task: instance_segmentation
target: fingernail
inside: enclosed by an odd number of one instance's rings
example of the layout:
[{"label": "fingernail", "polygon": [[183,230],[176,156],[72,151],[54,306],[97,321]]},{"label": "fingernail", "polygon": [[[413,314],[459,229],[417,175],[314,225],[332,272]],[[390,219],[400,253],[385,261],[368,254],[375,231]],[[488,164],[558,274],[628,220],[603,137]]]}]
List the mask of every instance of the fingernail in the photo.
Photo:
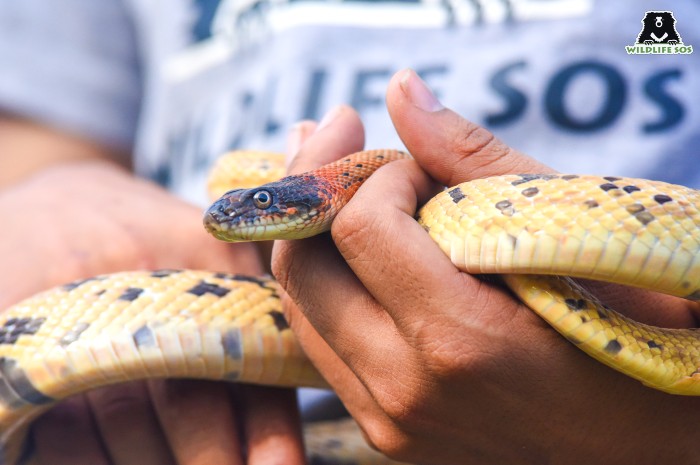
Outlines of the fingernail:
[{"label": "fingernail", "polygon": [[339,105],[334,107],[326,113],[320,122],[316,130],[317,132],[332,123],[342,111],[344,106]]},{"label": "fingernail", "polygon": [[444,108],[444,107],[425,83],[413,70],[409,69],[403,73],[400,82],[403,91],[414,105],[423,110],[429,112],[435,112]]}]

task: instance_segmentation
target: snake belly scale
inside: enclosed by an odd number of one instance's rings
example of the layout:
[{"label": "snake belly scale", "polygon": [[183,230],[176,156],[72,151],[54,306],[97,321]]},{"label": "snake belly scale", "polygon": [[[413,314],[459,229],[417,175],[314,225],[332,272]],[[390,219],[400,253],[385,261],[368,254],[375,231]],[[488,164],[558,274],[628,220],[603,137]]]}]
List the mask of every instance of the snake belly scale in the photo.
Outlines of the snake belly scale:
[{"label": "snake belly scale", "polygon": [[[700,395],[700,341],[695,331],[654,328],[631,321],[602,304],[566,276],[604,280],[652,289],[692,300],[700,300],[700,235],[697,191],[680,186],[628,178],[546,174],[505,176],[479,180],[450,187],[429,201],[419,212],[418,221],[459,269],[472,273],[497,273],[524,302],[574,344],[606,364],[657,389],[682,394]],[[18,464],[30,455],[24,439],[31,421],[60,398],[102,385],[152,377],[194,377],[287,386],[326,386],[324,381],[302,352],[281,313],[276,282],[268,279],[201,271],[163,270],[113,274],[77,281],[31,297],[0,314],[0,464]],[[372,172],[387,162],[409,157],[398,151],[363,151],[304,175],[284,179],[261,187],[228,192],[206,212],[205,227],[220,239],[233,241],[310,236],[328,229],[334,215]],[[380,463],[376,456],[353,463]]]}]

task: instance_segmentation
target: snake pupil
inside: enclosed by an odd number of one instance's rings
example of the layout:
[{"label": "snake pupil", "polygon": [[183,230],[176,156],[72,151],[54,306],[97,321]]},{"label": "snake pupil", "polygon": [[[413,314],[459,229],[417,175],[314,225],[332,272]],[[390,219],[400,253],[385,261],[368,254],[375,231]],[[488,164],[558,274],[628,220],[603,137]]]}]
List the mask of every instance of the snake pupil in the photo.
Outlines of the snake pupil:
[{"label": "snake pupil", "polygon": [[255,193],[253,197],[253,200],[257,208],[262,209],[266,209],[271,206],[272,201],[272,197],[270,193],[266,191],[262,190]]}]

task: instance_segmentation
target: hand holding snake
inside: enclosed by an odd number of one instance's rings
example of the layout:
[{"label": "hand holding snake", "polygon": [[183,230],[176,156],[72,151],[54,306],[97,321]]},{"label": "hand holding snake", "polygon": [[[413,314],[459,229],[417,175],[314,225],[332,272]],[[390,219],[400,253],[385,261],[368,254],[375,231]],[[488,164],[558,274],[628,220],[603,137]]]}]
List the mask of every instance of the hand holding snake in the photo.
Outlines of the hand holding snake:
[{"label": "hand holding snake", "polygon": [[[578,354],[554,336],[552,330],[527,311],[503,288],[458,272],[423,232],[440,233],[440,224],[422,221],[422,228],[412,220],[417,204],[426,199],[435,187],[414,162],[405,159],[389,165],[375,175],[342,212],[333,227],[332,236],[349,269],[327,238],[281,246],[274,266],[281,283],[303,311],[287,310],[288,320],[328,383],[334,386],[375,446],[395,457],[434,463],[620,463],[652,457],[675,461],[693,457],[695,442],[688,430],[695,401],[649,391]],[[205,325],[196,339],[187,312],[178,316],[180,305],[168,306],[165,315],[191,325],[176,345],[167,330],[172,324],[161,316],[133,315],[135,319],[151,318],[115,335],[112,349],[122,354],[123,368],[141,377],[143,369],[130,361],[138,351],[152,359],[158,352],[166,356],[164,363],[148,366],[158,374],[217,373],[225,378],[315,384],[320,380],[304,365],[297,365],[297,350],[290,344],[285,324],[263,300],[260,308],[259,337],[243,326],[218,331]],[[421,165],[438,181],[450,185],[474,175],[502,174],[513,169],[534,174],[506,179],[512,186],[542,179],[525,188],[531,197],[553,179],[568,181],[575,178],[534,175],[543,168],[509,149],[482,130],[437,105],[411,72],[393,80],[387,100],[398,132]],[[97,299],[128,307],[127,302],[149,302],[151,292],[163,292],[157,284],[150,290],[137,286],[143,282],[177,283],[171,271],[133,277],[97,278],[111,287],[76,282],[61,290],[88,300]],[[213,303],[235,293],[276,294],[273,283],[226,274],[199,275],[175,293],[196,305],[200,296]],[[50,378],[52,383],[35,386],[21,366],[5,358],[2,367],[18,406],[49,401],[39,388],[57,394],[74,388],[80,380],[61,360],[55,360],[71,379]],[[328,154],[344,155],[361,143],[355,119],[348,132],[348,111],[342,111],[305,144],[297,164],[330,147]],[[562,298],[556,306],[585,324],[584,318],[612,319],[614,314],[588,300]],[[58,342],[65,348],[98,330],[78,321]],[[626,335],[605,334],[604,361],[628,348]],[[669,351],[673,344],[656,335],[632,333],[656,352]],[[442,194],[448,207],[473,194],[466,185]],[[13,321],[23,333],[36,334],[44,320]],[[678,321],[692,321],[689,305],[671,306]],[[516,208],[510,201],[499,201],[495,207],[504,216],[512,216]],[[654,219],[637,206],[628,213],[644,224]],[[212,352],[199,364],[195,347],[211,346]],[[122,379],[104,365],[94,365],[106,379]],[[109,363],[109,354],[97,346],[90,355]],[[359,165],[385,155],[374,153],[355,159]],[[277,344],[265,343],[268,332],[282,335]],[[256,205],[268,205],[270,198],[255,194]],[[515,242],[511,238],[495,249],[497,253]],[[259,355],[254,346],[264,347],[259,363],[253,363]],[[71,364],[85,357],[75,350]],[[564,331],[576,345],[585,342]],[[278,352],[291,364],[279,365]],[[297,208],[287,210],[294,217],[302,217]],[[466,251],[453,249],[453,259]],[[460,171],[475,167],[467,177]],[[670,201],[663,194],[656,203]],[[3,420],[10,425],[13,412]]]},{"label": "hand holding snake", "polygon": [[[377,447],[400,457],[416,457],[430,463],[489,464],[592,464],[648,463],[656,458],[660,463],[695,462],[698,449],[693,425],[699,408],[698,399],[661,394],[606,368],[580,352],[500,287],[458,272],[413,220],[416,205],[433,195],[430,179],[408,163],[387,165],[370,179],[336,219],[330,237],[277,244],[274,271],[295,303],[287,300],[287,314],[303,346]],[[404,74],[393,78],[386,101],[396,129],[414,158],[439,184],[452,186],[466,180],[510,173],[552,173],[547,168],[494,139],[492,135],[448,110],[426,111],[415,104],[425,99],[410,96],[417,76]],[[362,147],[362,134],[356,115],[346,111],[305,143],[294,163],[302,171],[322,165]],[[605,287],[602,292],[617,299],[614,304],[637,320],[665,327],[695,327],[694,317],[686,304],[630,288]]]}]

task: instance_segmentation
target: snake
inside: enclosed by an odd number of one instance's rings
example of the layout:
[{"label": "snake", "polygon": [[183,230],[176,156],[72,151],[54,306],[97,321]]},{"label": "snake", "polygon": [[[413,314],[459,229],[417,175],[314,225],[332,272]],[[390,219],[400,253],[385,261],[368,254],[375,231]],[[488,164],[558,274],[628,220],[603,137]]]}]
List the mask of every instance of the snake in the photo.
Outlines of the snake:
[{"label": "snake", "polygon": [[[599,280],[648,289],[694,301],[700,300],[700,198],[697,190],[664,182],[612,176],[552,174],[517,174],[478,179],[445,188],[418,210],[417,221],[457,268],[469,274],[498,274],[517,297],[572,344],[604,364],[655,389],[674,394],[700,395],[700,339],[694,329],[665,329],[635,322],[598,300],[573,278]],[[280,286],[272,278],[194,270],[141,270],[81,279],[32,296],[0,313],[0,465],[31,463],[31,441],[26,440],[32,421],[61,399],[99,386],[145,378],[199,378],[277,386],[329,387],[305,355],[285,319],[280,302]],[[229,189],[225,165],[238,163],[234,154],[216,166],[210,188],[222,196],[205,211],[204,226],[214,237],[231,242],[309,237],[329,230],[335,216],[372,173],[388,163],[412,158],[398,150],[367,150],[347,156],[315,170],[254,186]],[[357,455],[340,463],[372,464],[397,463],[359,447],[348,453]],[[281,156],[262,158],[252,169],[280,173]],[[342,447],[342,440],[332,439],[317,446],[326,454]]]}]

